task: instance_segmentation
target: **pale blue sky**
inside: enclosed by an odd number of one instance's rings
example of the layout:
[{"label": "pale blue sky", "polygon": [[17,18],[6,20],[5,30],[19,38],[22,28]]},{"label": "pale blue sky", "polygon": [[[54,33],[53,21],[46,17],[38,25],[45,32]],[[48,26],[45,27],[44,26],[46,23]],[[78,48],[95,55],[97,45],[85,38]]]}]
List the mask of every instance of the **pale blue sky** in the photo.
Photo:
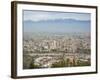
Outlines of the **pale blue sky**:
[{"label": "pale blue sky", "polygon": [[25,10],[24,11],[24,20],[29,20],[36,21],[49,20],[63,19],[69,19],[82,20],[90,20],[90,14],[88,13],[78,13],[64,12],[66,13],[62,12],[51,12],[47,11],[49,12],[45,11],[31,11],[27,10],[29,11]]},{"label": "pale blue sky", "polygon": [[60,33],[64,32],[68,33],[69,32],[90,32],[91,28],[91,17],[90,13],[79,13],[59,12],[43,11],[30,11],[24,10],[23,13],[23,17],[24,27],[23,25],[24,29],[23,28],[24,32],[52,32],[50,33],[55,32]]}]

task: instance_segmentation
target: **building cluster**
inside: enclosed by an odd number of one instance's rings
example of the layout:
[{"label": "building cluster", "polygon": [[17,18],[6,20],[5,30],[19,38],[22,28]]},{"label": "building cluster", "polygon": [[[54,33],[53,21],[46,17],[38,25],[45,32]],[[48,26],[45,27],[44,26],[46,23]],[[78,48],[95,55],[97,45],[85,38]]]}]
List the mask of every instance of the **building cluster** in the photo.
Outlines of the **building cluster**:
[{"label": "building cluster", "polygon": [[[89,36],[85,35],[39,35],[41,36],[36,35],[32,35],[31,37],[26,38],[24,37],[23,45],[24,57],[25,57],[24,60],[24,68],[25,68],[29,69],[30,67],[30,63],[35,65],[39,67],[52,67],[53,63],[55,67],[56,66],[60,66],[62,65],[61,60],[65,61],[66,64],[63,64],[65,66],[73,66],[78,65],[78,64],[83,66],[84,65],[90,65],[90,61],[91,57],[90,56],[91,50],[90,46],[91,48],[91,41]],[[81,61],[83,63],[80,63]],[[67,60],[67,64],[66,62]],[[78,62],[79,60],[80,62]],[[28,57],[29,56],[31,57]]]},{"label": "building cluster", "polygon": [[53,35],[55,36],[48,36],[50,35],[43,37],[41,35],[42,38],[39,37],[39,38],[35,36],[34,38],[34,36],[28,39],[25,39],[23,43],[24,51],[26,53],[33,53],[40,52],[38,53],[43,53],[47,52],[45,53],[49,52],[47,53],[54,52],[60,52],[71,53],[75,53],[88,52],[89,54],[90,50],[90,45],[91,47],[90,42],[91,44],[90,39],[90,38],[86,36],[87,37],[83,36],[85,37],[77,36],[65,36],[67,35],[61,36],[57,36]]}]

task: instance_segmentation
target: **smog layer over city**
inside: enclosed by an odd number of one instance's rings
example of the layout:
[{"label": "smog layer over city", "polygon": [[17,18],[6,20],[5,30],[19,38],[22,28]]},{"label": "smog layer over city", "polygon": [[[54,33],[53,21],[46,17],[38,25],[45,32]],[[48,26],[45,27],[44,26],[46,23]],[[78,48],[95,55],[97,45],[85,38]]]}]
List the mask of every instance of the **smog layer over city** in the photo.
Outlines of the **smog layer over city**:
[{"label": "smog layer over city", "polygon": [[23,10],[23,69],[31,69],[50,68],[54,68],[73,67],[78,67],[91,66],[91,23],[90,18],[91,20],[91,15],[88,13],[84,13],[68,12],[64,12],[46,11],[38,11],[32,10],[34,11],[27,10]]}]

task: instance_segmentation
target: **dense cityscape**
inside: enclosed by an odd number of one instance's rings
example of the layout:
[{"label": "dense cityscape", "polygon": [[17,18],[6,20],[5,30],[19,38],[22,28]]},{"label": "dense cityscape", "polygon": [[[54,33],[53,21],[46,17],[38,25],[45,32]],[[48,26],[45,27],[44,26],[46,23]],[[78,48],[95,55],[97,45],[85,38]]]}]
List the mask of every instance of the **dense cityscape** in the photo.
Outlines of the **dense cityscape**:
[{"label": "dense cityscape", "polygon": [[27,69],[42,68],[46,68],[63,67],[69,67],[86,66],[90,66],[91,64],[91,50],[90,45],[91,47],[90,34],[88,33],[60,33],[62,34],[58,33],[32,33],[28,34],[28,32],[26,36],[26,34],[24,34],[23,41],[23,69]]}]

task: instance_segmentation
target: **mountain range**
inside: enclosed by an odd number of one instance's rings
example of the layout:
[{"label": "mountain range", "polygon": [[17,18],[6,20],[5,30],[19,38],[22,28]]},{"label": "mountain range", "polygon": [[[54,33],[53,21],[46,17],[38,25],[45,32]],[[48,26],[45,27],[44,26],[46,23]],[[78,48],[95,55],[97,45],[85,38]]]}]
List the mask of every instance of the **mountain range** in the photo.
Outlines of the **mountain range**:
[{"label": "mountain range", "polygon": [[57,19],[55,20],[47,20],[35,21],[29,20],[23,21],[23,28],[24,32],[90,32],[90,25],[91,27],[90,22],[89,20],[82,20],[68,19]]}]

